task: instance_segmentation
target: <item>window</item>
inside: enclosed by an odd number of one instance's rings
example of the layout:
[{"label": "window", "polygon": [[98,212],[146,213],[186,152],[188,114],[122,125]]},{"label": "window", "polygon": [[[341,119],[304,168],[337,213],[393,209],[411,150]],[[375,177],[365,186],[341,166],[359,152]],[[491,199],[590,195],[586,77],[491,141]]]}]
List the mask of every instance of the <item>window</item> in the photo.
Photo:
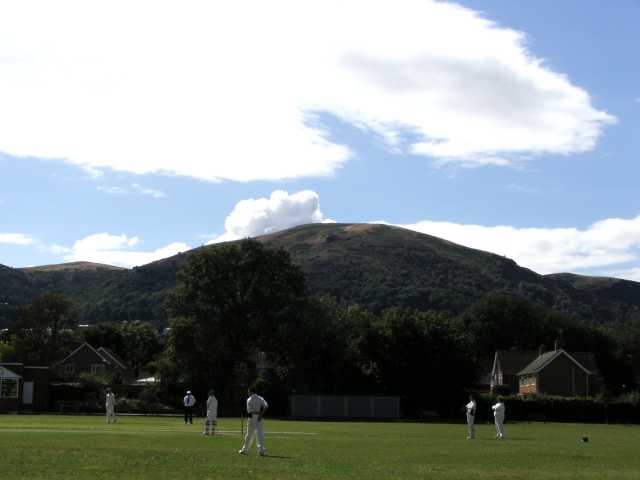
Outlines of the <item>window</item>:
[{"label": "window", "polygon": [[536,385],[536,376],[532,375],[528,375],[530,376],[521,376],[519,382],[520,386],[533,387],[537,386]]},{"label": "window", "polygon": [[18,379],[14,378],[0,378],[0,398],[18,398]]},{"label": "window", "polygon": [[75,364],[71,363],[68,363],[64,365],[64,372],[67,374],[73,374],[75,370]]}]

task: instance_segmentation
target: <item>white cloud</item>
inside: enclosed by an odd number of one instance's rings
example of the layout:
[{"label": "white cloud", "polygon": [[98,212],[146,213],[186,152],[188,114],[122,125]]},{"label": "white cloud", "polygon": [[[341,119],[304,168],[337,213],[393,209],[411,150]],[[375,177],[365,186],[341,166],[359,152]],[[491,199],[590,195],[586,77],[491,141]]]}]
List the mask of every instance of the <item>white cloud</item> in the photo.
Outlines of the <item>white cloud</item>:
[{"label": "white cloud", "polygon": [[153,189],[134,183],[132,187],[134,191],[142,195],[149,196],[156,198],[162,198],[167,197],[165,193],[159,190]]},{"label": "white cloud", "polygon": [[[333,174],[350,156],[349,148],[332,142],[317,121],[317,112],[327,112],[378,134],[395,149],[468,165],[505,164],[541,153],[571,154],[592,149],[606,124],[615,118],[592,107],[588,92],[574,85],[564,74],[555,72],[528,49],[524,34],[497,25],[473,11],[453,3],[428,0],[381,2],[366,0],[302,2],[294,0],[212,2],[196,0],[158,2],[153,0],[96,2],[25,0],[5,3],[0,22],[0,150],[14,155],[64,159],[93,172],[105,168],[136,173],[168,173],[210,180],[229,179],[243,181]],[[405,131],[412,132],[413,143],[402,140]]]},{"label": "white cloud", "polygon": [[334,222],[330,219],[325,218],[320,209],[319,198],[317,193],[309,190],[301,191],[291,195],[284,191],[273,191],[270,198],[260,198],[243,200],[237,203],[232,211],[225,220],[225,233],[211,240],[208,244],[234,240],[262,235],[271,233],[301,224],[313,223]]},{"label": "white cloud", "polygon": [[154,198],[162,198],[167,197],[165,193],[159,190],[148,188],[136,183],[132,183],[130,189],[125,188],[117,186],[109,187],[111,186],[98,186],[97,188],[98,190],[111,195],[127,195],[132,193],[141,195],[150,196]]},{"label": "white cloud", "polygon": [[623,278],[629,280],[640,282],[640,267],[635,268],[625,269],[612,272],[612,276],[619,278]]},{"label": "white cloud", "polygon": [[91,235],[79,240],[70,248],[56,246],[58,253],[64,253],[64,261],[86,261],[126,267],[131,267],[145,264],[171,256],[190,249],[188,245],[178,241],[152,251],[138,251],[131,249],[140,243],[139,237],[129,237],[125,235],[112,235],[108,233],[99,233]]},{"label": "white cloud", "polygon": [[517,183],[511,183],[506,186],[506,189],[518,192],[530,194],[537,193],[539,192],[539,190],[533,187],[528,186]]},{"label": "white cloud", "polygon": [[0,244],[5,244],[24,245],[24,246],[28,245],[32,245],[36,243],[34,239],[26,235],[18,233],[0,233]]},{"label": "white cloud", "polygon": [[124,189],[120,187],[116,186],[112,187],[106,186],[98,186],[97,188],[98,190],[111,195],[126,195],[127,191]]},{"label": "white cloud", "polygon": [[81,165],[82,170],[85,172],[90,179],[97,179],[103,177],[104,175],[103,171],[100,170],[89,165],[85,164],[86,165]]},{"label": "white cloud", "polygon": [[595,269],[609,268],[611,275],[632,279],[637,278],[638,269],[613,270],[613,266],[627,263],[640,261],[640,216],[629,219],[612,218],[599,221],[582,230],[573,227],[563,228],[517,228],[510,226],[485,226],[444,222],[424,221],[399,226],[445,239],[461,245],[502,255],[514,259],[518,264],[543,274],[550,273],[583,271],[591,272]]}]

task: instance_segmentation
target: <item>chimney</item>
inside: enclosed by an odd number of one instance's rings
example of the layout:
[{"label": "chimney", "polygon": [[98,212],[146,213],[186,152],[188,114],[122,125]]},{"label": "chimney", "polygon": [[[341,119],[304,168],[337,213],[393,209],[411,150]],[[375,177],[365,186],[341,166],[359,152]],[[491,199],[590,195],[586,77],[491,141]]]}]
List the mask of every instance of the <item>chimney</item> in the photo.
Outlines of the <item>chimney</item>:
[{"label": "chimney", "polygon": [[559,342],[557,338],[554,343],[554,351],[558,352],[557,351],[559,350]]}]

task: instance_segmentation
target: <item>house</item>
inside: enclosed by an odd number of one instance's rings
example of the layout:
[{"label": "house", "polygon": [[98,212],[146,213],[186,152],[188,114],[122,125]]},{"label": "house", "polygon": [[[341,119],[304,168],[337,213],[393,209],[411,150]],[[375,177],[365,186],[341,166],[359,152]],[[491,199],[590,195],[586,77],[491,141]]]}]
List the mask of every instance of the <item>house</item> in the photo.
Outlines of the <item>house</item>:
[{"label": "house", "polygon": [[569,353],[558,347],[554,350],[542,353],[518,373],[519,387],[519,393],[523,395],[538,394],[578,397],[589,397],[600,393],[602,386],[602,377],[598,368],[593,354],[584,352]]},{"label": "house", "polygon": [[127,368],[123,361],[118,358],[113,352],[106,348],[102,347],[96,349],[85,342],[72,352],[59,363],[62,376],[68,378],[76,378],[83,373],[96,374],[108,372],[123,374],[127,372]]},{"label": "house", "polygon": [[529,364],[538,356],[538,352],[534,351],[510,350],[499,350],[495,352],[490,378],[490,392],[499,392],[505,394],[513,394],[518,393],[519,389],[518,373]]},{"label": "house", "polygon": [[24,410],[44,411],[48,408],[49,400],[49,391],[50,371],[50,367],[34,366],[26,366],[21,363],[0,363],[0,412]]}]

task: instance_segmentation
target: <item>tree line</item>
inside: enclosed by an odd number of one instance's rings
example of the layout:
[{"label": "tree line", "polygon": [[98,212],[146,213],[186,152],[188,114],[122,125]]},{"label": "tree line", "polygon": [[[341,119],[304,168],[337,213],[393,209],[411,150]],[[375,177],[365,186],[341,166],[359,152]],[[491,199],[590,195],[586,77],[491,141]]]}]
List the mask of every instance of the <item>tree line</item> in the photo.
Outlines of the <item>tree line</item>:
[{"label": "tree line", "polygon": [[233,403],[248,385],[258,379],[264,391],[285,414],[287,396],[291,393],[400,395],[404,400],[405,413],[416,414],[427,409],[447,410],[491,368],[490,360],[497,349],[536,349],[545,344],[549,350],[557,340],[565,350],[594,352],[609,391],[616,394],[635,387],[632,365],[640,342],[640,328],[634,324],[607,326],[588,324],[576,317],[546,309],[516,295],[493,292],[458,315],[393,307],[375,313],[359,306],[341,304],[332,297],[317,297],[307,290],[303,273],[284,250],[268,248],[253,239],[194,253],[179,273],[177,285],[168,298],[168,327],[161,333],[150,323],[141,321],[101,322],[78,329],[72,303],[60,294],[46,294],[19,310],[18,318],[0,338],[0,361],[19,361],[26,364],[55,365],[81,341],[111,349],[131,367],[133,375],[156,375],[162,381],[154,387],[156,397],[171,405],[185,388],[203,392],[214,387],[223,402]]}]

